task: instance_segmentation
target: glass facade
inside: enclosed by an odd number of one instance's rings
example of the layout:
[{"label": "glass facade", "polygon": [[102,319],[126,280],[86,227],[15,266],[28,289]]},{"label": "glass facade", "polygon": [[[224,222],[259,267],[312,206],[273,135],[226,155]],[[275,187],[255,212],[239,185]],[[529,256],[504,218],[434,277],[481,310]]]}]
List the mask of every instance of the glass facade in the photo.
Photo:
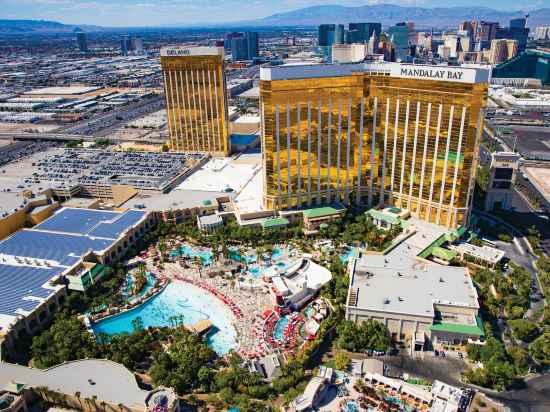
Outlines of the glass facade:
[{"label": "glass facade", "polygon": [[170,137],[171,150],[191,152],[206,152],[216,155],[227,155],[229,151],[229,143],[227,121],[226,83],[224,73],[223,55],[190,55],[188,56],[161,56],[161,64],[163,69],[167,114]]},{"label": "glass facade", "polygon": [[481,110],[485,103],[487,84],[396,78],[379,72],[355,72],[348,75],[299,79],[260,80],[263,129],[263,151],[265,171],[265,207],[277,209],[295,208],[337,202],[347,205],[393,205],[410,210],[411,214],[427,221],[454,228],[467,222],[482,121]]}]

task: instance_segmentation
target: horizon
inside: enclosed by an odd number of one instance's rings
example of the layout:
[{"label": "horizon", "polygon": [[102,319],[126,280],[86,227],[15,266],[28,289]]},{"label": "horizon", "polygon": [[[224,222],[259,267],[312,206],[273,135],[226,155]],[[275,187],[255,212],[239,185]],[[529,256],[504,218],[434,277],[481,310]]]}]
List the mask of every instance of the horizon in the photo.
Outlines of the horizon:
[{"label": "horizon", "polygon": [[276,14],[299,10],[304,8],[318,6],[337,6],[356,7],[387,4],[404,7],[441,8],[462,7],[483,7],[503,12],[528,11],[544,7],[544,0],[521,1],[507,0],[487,0],[480,6],[478,0],[405,0],[400,2],[371,0],[361,4],[348,0],[341,1],[321,0],[316,1],[302,0],[284,0],[280,2],[273,0],[253,0],[247,7],[247,16],[233,12],[243,3],[237,0],[204,0],[200,6],[191,0],[115,0],[111,1],[97,0],[2,0],[4,6],[0,18],[10,20],[40,20],[53,21],[71,25],[88,25],[118,28],[172,26],[188,26],[236,24],[252,20],[258,20]]}]

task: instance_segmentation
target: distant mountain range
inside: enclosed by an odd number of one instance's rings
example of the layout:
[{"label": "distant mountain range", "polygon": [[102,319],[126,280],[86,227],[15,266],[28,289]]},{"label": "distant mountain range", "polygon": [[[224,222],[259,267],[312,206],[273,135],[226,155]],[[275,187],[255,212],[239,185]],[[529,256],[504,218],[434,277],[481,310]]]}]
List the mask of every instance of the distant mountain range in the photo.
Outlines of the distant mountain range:
[{"label": "distant mountain range", "polygon": [[30,33],[34,32],[41,33],[65,33],[72,32],[78,29],[93,31],[103,30],[103,27],[86,25],[82,26],[65,24],[53,21],[39,20],[5,20],[0,20],[0,33],[5,34],[9,34]]},{"label": "distant mountain range", "polygon": [[[417,29],[457,27],[460,22],[467,20],[476,20],[497,21],[503,26],[507,26],[511,18],[522,17],[527,13],[521,10],[515,11],[501,11],[483,7],[474,7],[429,8],[401,6],[390,4],[379,4],[353,7],[334,5],[313,6],[283,13],[279,13],[260,19],[226,23],[221,22],[216,24],[171,24],[163,27],[194,27],[240,27],[253,26],[257,27],[282,26],[316,26],[324,23],[375,22],[381,22],[384,27],[403,21],[413,21]],[[0,20],[0,33],[7,34],[51,32],[71,32],[79,28],[86,31],[122,30],[120,28],[115,29],[89,25],[79,26],[44,20]],[[528,26],[532,28],[537,26],[550,24],[550,7],[529,11]]]},{"label": "distant mountain range", "polygon": [[[245,22],[251,25],[258,26],[314,26],[325,23],[374,22],[381,22],[385,27],[403,21],[413,21],[418,28],[436,28],[455,27],[461,22],[467,20],[475,20],[498,21],[503,26],[507,26],[510,19],[523,16],[527,13],[523,11],[501,11],[483,7],[473,7],[430,8],[401,6],[390,4],[380,4],[352,7],[333,5],[313,6],[288,12],[275,14],[261,19]],[[550,8],[529,11],[528,25],[532,27],[550,24]]]}]

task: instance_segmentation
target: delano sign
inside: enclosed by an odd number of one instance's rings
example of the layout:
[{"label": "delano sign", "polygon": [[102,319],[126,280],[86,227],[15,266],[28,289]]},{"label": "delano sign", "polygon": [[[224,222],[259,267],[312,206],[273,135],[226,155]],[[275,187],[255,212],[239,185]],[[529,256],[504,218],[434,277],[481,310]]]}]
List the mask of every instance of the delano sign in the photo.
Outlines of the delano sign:
[{"label": "delano sign", "polygon": [[160,54],[161,56],[166,57],[195,56],[223,55],[223,47],[175,47],[165,47],[161,49]]},{"label": "delano sign", "polygon": [[391,76],[394,77],[409,78],[413,79],[426,80],[444,81],[466,83],[476,83],[476,69],[439,66],[431,66],[399,64],[392,65]]}]

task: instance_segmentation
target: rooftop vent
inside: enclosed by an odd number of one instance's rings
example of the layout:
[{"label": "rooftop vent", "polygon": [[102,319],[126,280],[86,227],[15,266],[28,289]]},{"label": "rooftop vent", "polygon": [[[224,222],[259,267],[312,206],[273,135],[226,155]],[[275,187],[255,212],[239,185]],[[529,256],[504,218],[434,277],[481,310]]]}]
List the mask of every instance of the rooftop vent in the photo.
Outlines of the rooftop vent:
[{"label": "rooftop vent", "polygon": [[384,298],[383,303],[385,304],[389,304],[390,303],[390,299],[388,298]]}]

